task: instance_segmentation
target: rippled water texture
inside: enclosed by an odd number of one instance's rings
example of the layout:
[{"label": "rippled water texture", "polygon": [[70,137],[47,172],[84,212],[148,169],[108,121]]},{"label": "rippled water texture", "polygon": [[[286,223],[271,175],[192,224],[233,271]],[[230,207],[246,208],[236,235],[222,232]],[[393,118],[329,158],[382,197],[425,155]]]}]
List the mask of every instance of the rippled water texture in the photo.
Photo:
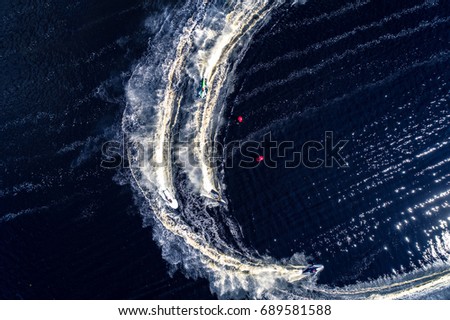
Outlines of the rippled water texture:
[{"label": "rippled water texture", "polygon": [[[318,2],[299,5],[261,1],[238,1],[225,4],[192,1],[175,10],[169,10],[153,21],[160,27],[153,37],[147,54],[135,69],[127,87],[127,105],[122,125],[132,149],[130,155],[132,182],[138,194],[147,199],[142,210],[144,217],[154,222],[154,236],[168,262],[182,268],[186,275],[207,278],[213,291],[222,297],[321,298],[416,297],[448,286],[449,215],[448,163],[449,77],[447,67],[449,58],[448,5],[437,1],[397,4],[366,1],[328,4]],[[255,169],[209,167],[205,159],[213,142],[260,140],[269,131],[277,141],[291,140],[298,146],[309,140],[323,141],[325,131],[332,131],[337,139],[349,140],[344,153],[348,168],[295,169],[259,167]],[[301,269],[311,260],[323,263],[325,268],[318,282],[301,274]],[[209,89],[206,99],[196,99],[196,89],[201,78],[208,79]],[[138,148],[146,143],[155,144],[151,156],[143,161]],[[212,188],[227,199],[227,205],[221,206],[209,199]],[[161,192],[178,201],[179,208],[173,210]],[[194,166],[179,166],[188,157],[199,160]],[[232,119],[239,114],[247,120],[238,127]]]}]

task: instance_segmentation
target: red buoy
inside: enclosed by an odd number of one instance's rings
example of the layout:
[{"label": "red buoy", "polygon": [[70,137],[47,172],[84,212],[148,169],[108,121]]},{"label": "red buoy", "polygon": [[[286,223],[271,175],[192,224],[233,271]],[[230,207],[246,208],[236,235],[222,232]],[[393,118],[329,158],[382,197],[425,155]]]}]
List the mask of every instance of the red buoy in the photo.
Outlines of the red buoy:
[{"label": "red buoy", "polygon": [[264,159],[265,158],[261,155],[257,157],[256,160],[258,163],[263,161]]},{"label": "red buoy", "polygon": [[238,116],[237,119],[238,123],[242,123],[243,121],[243,117],[242,116]]}]

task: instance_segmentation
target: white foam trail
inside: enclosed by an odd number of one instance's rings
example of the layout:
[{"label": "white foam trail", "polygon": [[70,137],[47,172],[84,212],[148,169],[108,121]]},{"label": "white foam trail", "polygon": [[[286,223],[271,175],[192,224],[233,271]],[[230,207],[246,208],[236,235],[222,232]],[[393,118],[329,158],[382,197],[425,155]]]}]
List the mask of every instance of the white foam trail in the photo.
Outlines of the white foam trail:
[{"label": "white foam trail", "polygon": [[255,26],[265,18],[273,7],[269,6],[267,1],[244,1],[238,6],[224,17],[224,27],[220,35],[209,53],[209,57],[205,66],[203,66],[205,71],[204,76],[208,79],[212,86],[206,100],[203,104],[203,108],[199,108],[197,119],[199,130],[194,146],[198,148],[194,151],[202,161],[200,163],[203,181],[202,191],[209,192],[213,189],[217,189],[218,182],[214,180],[216,175],[210,169],[207,164],[207,151],[210,146],[210,140],[214,137],[211,133],[211,127],[214,123],[212,118],[220,97],[221,89],[224,85],[229,67],[229,58],[235,47],[242,38],[244,32],[251,33]]},{"label": "white foam trail", "polygon": [[[271,261],[272,259],[259,258],[237,251],[228,245],[221,239],[207,239],[213,234],[206,230],[194,233],[189,223],[168,208],[160,198],[155,197],[155,193],[165,189],[175,193],[175,186],[173,182],[171,154],[172,146],[171,130],[176,112],[183,108],[178,85],[183,81],[183,71],[190,62],[189,58],[195,50],[192,36],[200,25],[203,29],[209,20],[209,16],[203,14],[201,10],[196,10],[177,31],[177,36],[171,47],[166,49],[166,57],[157,59],[161,64],[160,68],[154,65],[147,70],[143,64],[135,69],[127,90],[128,106],[124,116],[123,127],[131,143],[129,158],[131,164],[131,172],[137,187],[148,201],[160,225],[165,230],[175,236],[174,241],[181,240],[192,252],[203,269],[202,276],[209,277],[214,288],[219,288],[219,294],[223,295],[229,292],[246,290],[250,291],[254,283],[260,293],[271,288],[278,281],[291,282],[303,278],[301,271],[305,266]],[[225,81],[228,59],[230,54],[244,31],[249,32],[268,14],[270,8],[265,1],[244,1],[229,4],[223,9],[227,14],[217,14],[217,9],[213,7],[215,14],[214,28],[205,32],[211,36],[219,35],[211,50],[207,52],[198,52],[197,57],[203,55],[207,57],[205,65],[198,65],[198,74],[202,68],[211,86],[205,103],[197,103],[197,125],[195,131],[199,147],[193,150],[203,159],[207,145],[211,118],[214,114],[215,104],[219,98],[220,86]],[[213,172],[201,161],[203,189],[210,190],[214,184]],[[151,158],[142,160],[139,150],[141,143],[153,145]],[[143,89],[145,83],[153,87],[154,93]],[[180,9],[180,13],[186,10],[194,4],[190,3]],[[139,118],[146,119],[151,123],[141,123]],[[159,78],[148,79],[155,73]],[[221,244],[221,250],[217,249],[214,245]],[[217,21],[222,15],[223,21]],[[160,239],[162,247],[165,241]],[[157,86],[151,81],[157,81]],[[188,122],[187,126],[193,125]]]},{"label": "white foam trail", "polygon": [[[181,267],[188,276],[196,277],[200,276],[209,279],[212,289],[220,296],[262,298],[311,297],[311,291],[324,298],[339,295],[355,298],[373,297],[377,294],[389,294],[384,297],[403,297],[414,290],[414,294],[442,285],[449,285],[448,274],[434,274],[412,282],[421,286],[407,287],[410,283],[401,279],[386,290],[381,286],[370,289],[353,288],[333,289],[318,286],[308,281],[301,281],[304,277],[301,271],[305,266],[305,258],[297,253],[290,260],[276,261],[272,257],[261,256],[243,247],[238,238],[238,227],[227,221],[233,239],[227,238],[215,217],[210,215],[203,201],[199,201],[199,191],[209,191],[216,188],[222,189],[216,172],[208,166],[206,159],[220,122],[221,104],[227,92],[227,82],[238,60],[231,61],[234,54],[245,52],[252,35],[267,21],[271,13],[280,3],[267,0],[213,1],[186,1],[182,7],[167,11],[161,16],[160,27],[151,24],[155,34],[151,40],[148,54],[135,69],[127,87],[127,105],[123,119],[123,130],[127,137],[132,184],[144,198],[143,215],[153,220],[154,237],[162,249],[164,258],[173,265]],[[201,101],[194,100],[195,88],[186,90],[193,92],[191,97],[185,95],[182,88],[196,86],[202,76],[208,79],[209,90],[206,99]],[[162,190],[167,190],[180,200],[180,209],[174,212],[159,195]],[[187,166],[181,169],[173,167],[173,158],[196,156],[200,166]],[[187,143],[178,141],[173,132],[181,133],[188,138]],[[180,151],[186,144],[191,147],[186,151]],[[145,210],[146,205],[151,207],[151,215]],[[234,240],[238,245],[233,245],[230,240]],[[181,181],[183,175],[189,178]]]}]

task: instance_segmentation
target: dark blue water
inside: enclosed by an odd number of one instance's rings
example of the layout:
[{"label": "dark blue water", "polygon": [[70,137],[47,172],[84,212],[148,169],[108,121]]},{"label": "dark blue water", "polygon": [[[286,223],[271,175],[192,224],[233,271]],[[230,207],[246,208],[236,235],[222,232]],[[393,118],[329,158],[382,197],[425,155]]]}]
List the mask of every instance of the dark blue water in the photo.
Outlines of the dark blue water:
[{"label": "dark blue water", "polygon": [[[324,269],[319,282],[338,286],[376,278],[400,270],[407,272],[449,256],[434,257],[424,254],[427,243],[443,231],[449,231],[446,223],[439,228],[440,221],[448,221],[448,192],[449,182],[450,162],[439,163],[449,157],[450,110],[449,103],[450,24],[448,3],[415,1],[393,2],[365,1],[348,6],[348,1],[316,1],[279,14],[277,26],[269,26],[259,34],[241,65],[237,85],[239,89],[228,101],[233,107],[228,116],[242,115],[246,120],[243,125],[233,126],[227,132],[226,141],[243,140],[263,141],[263,136],[270,132],[274,141],[293,141],[296,149],[287,151],[286,157],[293,160],[293,152],[300,152],[302,144],[312,140],[324,143],[326,131],[333,132],[335,143],[341,140],[349,141],[341,153],[349,165],[342,169],[335,162],[333,168],[310,169],[302,165],[294,169],[285,168],[282,157],[274,157],[279,167],[275,169],[264,166],[249,170],[235,166],[225,174],[233,215],[240,222],[247,242],[260,252],[281,258],[303,250],[311,260],[333,267]],[[324,158],[324,154],[319,152],[312,155]]]},{"label": "dark blue water", "polygon": [[[298,150],[306,140],[323,141],[325,132],[332,131],[336,140],[349,140],[342,153],[348,163],[348,168],[291,169],[259,167],[252,170],[235,167],[226,171],[227,196],[230,202],[230,214],[241,224],[245,242],[260,252],[279,258],[289,257],[296,252],[305,252],[311,260],[327,265],[318,282],[341,286],[448,260],[448,255],[427,253],[428,243],[448,232],[449,202],[449,163],[450,11],[449,2],[437,1],[311,1],[303,6],[283,6],[257,35],[237,70],[235,91],[228,99],[227,117],[244,116],[244,125],[228,127],[223,133],[224,140],[258,140],[269,131],[276,141],[293,140]],[[99,168],[101,143],[120,137],[120,123],[125,104],[124,87],[136,62],[146,52],[148,37],[145,21],[162,2],[116,1],[60,1],[18,1],[0,4],[2,14],[0,140],[0,298],[110,299],[143,298],[177,299],[214,298],[205,279],[188,280],[178,271],[172,277],[149,228],[143,228],[138,207],[129,186],[116,183],[121,172]]]},{"label": "dark blue water", "polygon": [[151,5],[144,1],[15,1],[2,3],[1,78],[2,95],[0,113],[1,156],[0,163],[0,298],[46,299],[161,298],[210,298],[211,294],[205,281],[189,281],[179,273],[171,277],[159,249],[152,241],[151,229],[142,227],[142,220],[134,203],[129,186],[119,186],[113,180],[116,171],[99,169],[101,143],[120,135],[120,123],[124,105],[123,90],[133,64],[141,57],[147,46],[145,20],[157,4]]}]

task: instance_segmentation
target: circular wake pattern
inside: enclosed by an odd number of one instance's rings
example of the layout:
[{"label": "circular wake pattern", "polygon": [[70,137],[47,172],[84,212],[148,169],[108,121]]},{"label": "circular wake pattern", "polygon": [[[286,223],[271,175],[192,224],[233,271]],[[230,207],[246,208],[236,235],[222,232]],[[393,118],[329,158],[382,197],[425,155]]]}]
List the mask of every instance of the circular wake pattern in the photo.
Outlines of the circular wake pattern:
[{"label": "circular wake pattern", "polygon": [[[426,54],[413,49],[404,56],[365,64],[358,59],[382,46],[448,26],[449,22],[438,1],[426,1],[386,13],[377,20],[355,26],[340,34],[324,33],[328,38],[315,42],[307,32],[321,24],[340,19],[372,5],[371,1],[349,2],[315,17],[293,22],[288,20],[290,15],[305,8],[278,1],[249,0],[237,1],[206,1],[200,0],[173,7],[150,18],[147,24],[152,33],[147,54],[135,68],[127,87],[127,105],[123,119],[132,184],[143,201],[139,204],[146,223],[152,224],[155,241],[160,245],[164,259],[176,270],[181,269],[187,277],[204,277],[210,281],[212,291],[222,298],[398,298],[415,297],[446,288],[450,282],[450,271],[447,264],[450,247],[450,236],[444,214],[448,207],[448,157],[437,162],[431,159],[434,152],[448,151],[448,74],[430,73],[429,83],[440,87],[430,101],[415,94],[405,94],[402,102],[392,101],[390,109],[369,112],[359,129],[338,132],[345,137],[351,137],[353,143],[347,159],[351,166],[344,170],[335,170],[332,177],[306,172],[301,187],[290,172],[281,169],[283,185],[290,185],[288,199],[281,193],[279,199],[265,203],[268,198],[255,193],[255,183],[265,183],[272,173],[259,170],[228,169],[212,166],[207,159],[218,140],[237,138],[244,140],[258,139],[267,132],[277,133],[280,138],[288,140],[299,124],[331,117],[323,114],[354,102],[368,91],[376,92],[417,70],[439,66],[450,59],[449,47]],[[375,240],[378,227],[392,224],[393,216],[375,217],[390,211],[398,211],[407,199],[410,205],[395,220],[401,229],[424,211],[441,218],[438,225],[428,225],[427,230],[435,236],[426,243],[420,243],[423,260],[415,260],[408,271],[394,268],[393,272],[379,274],[378,279],[348,285],[353,281],[321,284],[301,273],[307,264],[306,255],[324,259],[326,272],[341,268],[332,264],[328,256],[348,252],[352,245]],[[327,222],[325,230],[295,241],[297,245],[275,255],[263,254],[266,242],[255,240],[258,224],[253,214],[261,206],[268,215],[278,211],[303,212],[334,210],[348,212]],[[240,111],[255,120],[243,129],[224,125],[229,112]],[[290,223],[279,222],[267,230],[260,230],[267,238],[275,232],[302,230],[300,218]],[[405,129],[379,132],[380,126],[395,126],[417,103],[423,106],[420,114],[412,113]],[[389,25],[428,12],[427,19],[412,19],[410,25],[398,30],[385,31]],[[393,183],[400,174],[415,175],[421,186]],[[267,42],[278,37],[291,42],[293,47],[279,46],[269,52]],[[206,80],[207,92],[203,100],[197,97],[198,88]],[[352,207],[347,204],[375,195],[364,205]],[[253,205],[242,204],[248,197],[261,199]],[[337,82],[351,79],[353,86],[339,86]],[[375,30],[376,38],[361,37],[366,32]],[[409,197],[413,192],[425,195],[423,199]],[[281,185],[274,184],[274,194],[283,190]],[[288,88],[302,85],[302,93]],[[294,137],[300,141],[310,136],[301,134]],[[426,178],[431,174],[436,176],[434,184]],[[344,204],[329,208],[322,203]],[[313,78],[329,80],[318,85]],[[382,72],[380,65],[390,68],[390,72]],[[345,50],[335,50],[345,41]],[[367,265],[376,259],[375,255],[366,261]],[[350,60],[353,68],[343,68]],[[286,36],[289,28],[297,31]],[[261,49],[252,57],[255,47]],[[331,96],[330,87],[337,88]],[[305,35],[304,41],[295,41]]]}]

